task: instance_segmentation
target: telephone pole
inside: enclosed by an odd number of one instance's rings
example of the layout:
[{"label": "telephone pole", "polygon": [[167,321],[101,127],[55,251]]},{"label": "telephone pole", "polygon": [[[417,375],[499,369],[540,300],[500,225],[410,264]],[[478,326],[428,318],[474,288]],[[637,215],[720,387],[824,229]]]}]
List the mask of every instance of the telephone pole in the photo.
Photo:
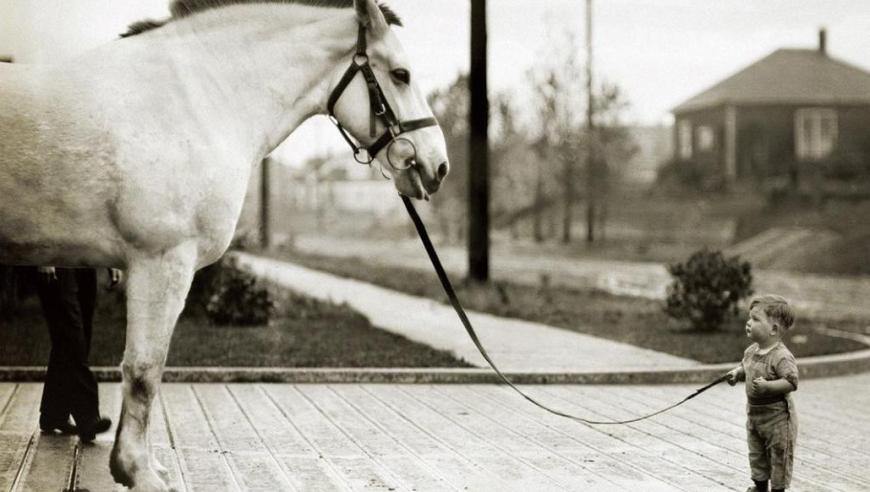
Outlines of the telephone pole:
[{"label": "telephone pole", "polygon": [[596,162],[597,142],[594,119],[593,71],[592,67],[593,63],[592,8],[592,0],[586,0],[586,46],[587,50],[586,73],[587,97],[587,151],[586,155],[587,187],[586,193],[587,197],[586,220],[587,224],[587,243],[593,243],[595,236],[595,224],[597,201],[597,181]]},{"label": "telephone pole", "polygon": [[260,192],[260,241],[262,249],[269,249],[271,245],[270,214],[270,168],[272,161],[271,157],[265,157],[261,163]]},{"label": "telephone pole", "polygon": [[488,105],[486,0],[471,0],[471,54],[469,79],[470,99],[469,126],[470,130],[469,147],[469,193],[468,270],[469,280],[476,282],[487,282],[489,278],[489,170],[488,128],[489,104]]}]

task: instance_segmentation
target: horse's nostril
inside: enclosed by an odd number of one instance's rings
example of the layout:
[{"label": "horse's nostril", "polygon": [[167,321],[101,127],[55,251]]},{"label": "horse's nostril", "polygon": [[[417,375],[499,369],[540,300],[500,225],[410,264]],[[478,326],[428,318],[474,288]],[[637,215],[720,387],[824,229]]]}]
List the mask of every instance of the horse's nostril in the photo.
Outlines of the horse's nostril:
[{"label": "horse's nostril", "polygon": [[449,168],[448,164],[445,162],[440,164],[437,170],[439,179],[443,179],[448,173],[449,172]]}]

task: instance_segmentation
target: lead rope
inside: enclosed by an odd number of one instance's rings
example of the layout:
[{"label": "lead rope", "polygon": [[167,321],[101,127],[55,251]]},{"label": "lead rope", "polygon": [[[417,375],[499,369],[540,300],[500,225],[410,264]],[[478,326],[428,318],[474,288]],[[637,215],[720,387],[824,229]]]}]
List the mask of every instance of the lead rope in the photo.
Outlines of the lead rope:
[{"label": "lead rope", "polygon": [[549,407],[539,402],[525,393],[507,378],[496,366],[489,356],[479,339],[457,297],[450,281],[439,259],[422,221],[408,197],[401,195],[402,200],[413,222],[426,251],[439,279],[454,309],[479,352],[502,381],[525,399],[540,408],[552,414],[587,424],[596,425],[628,424],[649,418],[673,409],[727,379],[727,374],[721,376],[705,386],[695,390],[695,392],[678,402],[653,413],[627,420],[614,420],[604,421],[592,420],[569,414]]}]

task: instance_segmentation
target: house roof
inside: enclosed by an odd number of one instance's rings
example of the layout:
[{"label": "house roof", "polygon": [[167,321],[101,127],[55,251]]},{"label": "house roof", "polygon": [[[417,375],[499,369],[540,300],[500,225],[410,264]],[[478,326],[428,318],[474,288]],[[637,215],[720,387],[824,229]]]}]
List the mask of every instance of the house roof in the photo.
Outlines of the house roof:
[{"label": "house roof", "polygon": [[674,114],[725,104],[870,104],[870,73],[829,56],[825,52],[815,49],[779,49],[677,106],[672,110]]}]

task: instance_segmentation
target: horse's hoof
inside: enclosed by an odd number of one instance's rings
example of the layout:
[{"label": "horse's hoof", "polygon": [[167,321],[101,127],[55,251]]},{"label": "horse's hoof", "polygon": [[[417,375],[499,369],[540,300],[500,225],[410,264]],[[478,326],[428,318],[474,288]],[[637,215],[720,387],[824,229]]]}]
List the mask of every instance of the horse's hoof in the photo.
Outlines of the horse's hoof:
[{"label": "horse's hoof", "polygon": [[171,483],[171,477],[168,469],[163,466],[156,458],[153,458],[152,463],[153,469],[160,479],[167,483]]},{"label": "horse's hoof", "polygon": [[152,471],[149,470],[136,475],[134,486],[129,488],[130,492],[171,492],[175,490],[169,486]]}]

